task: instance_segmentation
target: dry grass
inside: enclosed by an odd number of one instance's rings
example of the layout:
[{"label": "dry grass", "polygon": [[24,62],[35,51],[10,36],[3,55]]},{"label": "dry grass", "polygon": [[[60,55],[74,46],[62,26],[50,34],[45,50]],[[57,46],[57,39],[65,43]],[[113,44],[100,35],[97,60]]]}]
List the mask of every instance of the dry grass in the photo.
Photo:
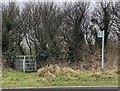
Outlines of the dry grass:
[{"label": "dry grass", "polygon": [[100,78],[98,77],[105,78],[109,78],[118,76],[117,72],[119,72],[115,69],[116,70],[106,70],[98,69],[100,70],[95,70],[93,71],[91,76],[94,77]]},{"label": "dry grass", "polygon": [[[71,74],[78,74],[79,75],[80,70],[75,70],[69,67],[63,67],[59,66],[56,64],[54,65],[46,66],[42,68],[39,69],[37,73],[38,75],[38,76],[46,78],[48,81],[49,82],[53,81],[55,77],[59,74],[59,75],[68,76]],[[100,78],[104,78],[102,79],[107,78],[113,78],[118,76],[117,72],[118,73],[119,73],[116,69],[114,70],[107,70],[97,69],[93,69],[92,72],[91,77]]]},{"label": "dry grass", "polygon": [[37,73],[39,77],[40,76],[45,78],[50,82],[55,78],[57,74],[65,75],[71,73],[78,73],[78,70],[73,70],[72,68],[68,67],[61,67],[56,64],[55,65],[45,66],[44,68],[40,68]]},{"label": "dry grass", "polygon": [[1,56],[3,57],[0,57],[0,64],[2,68],[3,71],[5,68],[6,68],[4,64],[5,64],[6,60],[7,61],[5,57]]}]

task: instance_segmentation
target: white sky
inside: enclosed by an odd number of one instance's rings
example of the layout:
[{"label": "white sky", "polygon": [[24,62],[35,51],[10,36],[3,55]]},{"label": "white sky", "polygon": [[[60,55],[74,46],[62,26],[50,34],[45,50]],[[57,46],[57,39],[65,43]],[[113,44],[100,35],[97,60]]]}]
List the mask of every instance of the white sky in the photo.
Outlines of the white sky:
[{"label": "white sky", "polygon": [[19,2],[31,2],[29,1],[34,2],[53,2],[51,1],[56,2],[78,2],[76,1],[83,2],[94,2],[92,3],[97,2],[107,2],[114,1],[115,2],[120,1],[120,0],[0,0],[0,2],[16,2],[14,1]]},{"label": "white sky", "polygon": [[22,2],[30,2],[28,1],[35,2],[53,2],[51,1],[56,2],[78,2],[76,1],[85,2],[94,2],[94,0],[2,0],[2,2],[15,2],[13,1]]}]

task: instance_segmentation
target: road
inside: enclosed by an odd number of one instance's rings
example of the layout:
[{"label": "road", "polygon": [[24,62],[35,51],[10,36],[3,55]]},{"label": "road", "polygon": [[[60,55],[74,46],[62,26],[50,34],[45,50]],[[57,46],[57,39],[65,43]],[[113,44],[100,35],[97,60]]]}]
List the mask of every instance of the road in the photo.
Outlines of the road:
[{"label": "road", "polygon": [[43,88],[19,88],[11,89],[13,88],[9,89],[2,89],[2,91],[120,91],[118,87],[45,87]]}]

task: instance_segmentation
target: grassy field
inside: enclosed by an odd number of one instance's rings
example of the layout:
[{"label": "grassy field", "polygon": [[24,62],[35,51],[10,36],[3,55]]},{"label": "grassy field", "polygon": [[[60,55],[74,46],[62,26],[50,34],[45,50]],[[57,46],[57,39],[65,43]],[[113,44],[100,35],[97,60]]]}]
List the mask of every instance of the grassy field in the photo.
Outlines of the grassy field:
[{"label": "grassy field", "polygon": [[114,72],[109,73],[111,74],[106,73],[102,74],[93,74],[92,72],[84,70],[85,71],[77,71],[79,72],[72,74],[74,73],[56,74],[56,76],[50,81],[49,81],[44,77],[42,77],[38,76],[36,72],[28,73],[21,72],[10,69],[11,70],[3,71],[2,86],[2,88],[11,88],[28,87],[38,87],[55,86],[118,86],[118,75]]}]

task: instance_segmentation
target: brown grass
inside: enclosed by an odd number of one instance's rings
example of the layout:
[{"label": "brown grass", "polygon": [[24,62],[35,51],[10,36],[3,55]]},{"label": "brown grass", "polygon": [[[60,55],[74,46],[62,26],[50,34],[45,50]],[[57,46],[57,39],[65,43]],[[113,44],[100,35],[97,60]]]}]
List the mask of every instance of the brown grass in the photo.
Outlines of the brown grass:
[{"label": "brown grass", "polygon": [[56,74],[60,74],[63,75],[71,73],[78,73],[78,70],[73,70],[72,68],[68,67],[61,67],[56,64],[55,65],[45,66],[44,68],[40,68],[37,73],[39,77],[40,76],[46,78],[49,82],[53,80],[56,76]]},{"label": "brown grass", "polygon": [[9,68],[7,64],[5,63],[7,63],[7,59],[3,56],[1,57],[0,58],[0,64],[2,68],[0,68],[0,69],[5,70],[8,68]]},{"label": "brown grass", "polygon": [[115,76],[117,76],[117,74],[118,71],[116,69],[114,70],[102,70],[100,69],[98,70],[94,71],[96,70],[93,71],[91,76],[94,77],[100,78],[99,77],[105,78],[110,77],[114,74],[116,74],[116,75],[113,75]]}]

